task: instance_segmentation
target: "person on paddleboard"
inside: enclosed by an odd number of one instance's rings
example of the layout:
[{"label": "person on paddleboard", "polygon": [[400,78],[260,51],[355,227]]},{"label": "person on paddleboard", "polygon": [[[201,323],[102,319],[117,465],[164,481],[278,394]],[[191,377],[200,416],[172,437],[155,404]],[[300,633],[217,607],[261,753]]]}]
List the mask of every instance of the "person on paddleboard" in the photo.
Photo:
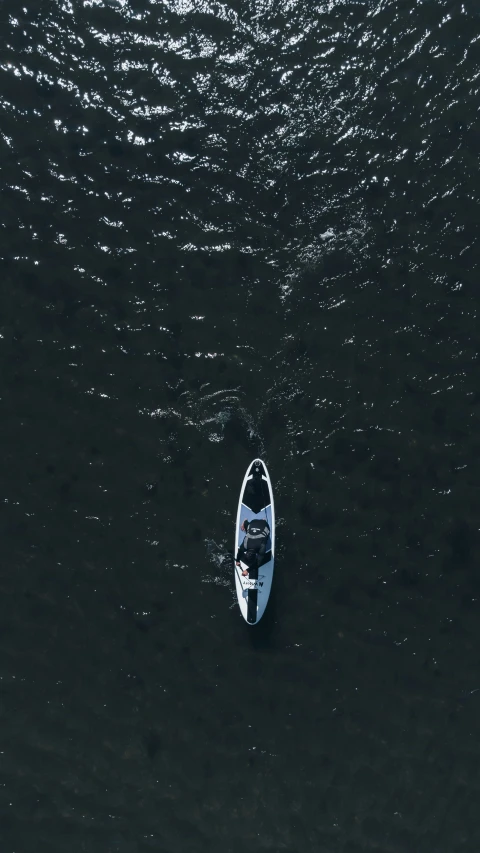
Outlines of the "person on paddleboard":
[{"label": "person on paddleboard", "polygon": [[251,521],[245,520],[242,522],[241,529],[246,534],[241,545],[239,546],[236,557],[236,565],[240,567],[240,561],[247,564],[249,568],[242,571],[242,576],[247,576],[249,571],[260,566],[266,551],[266,544],[271,531],[267,521],[262,519],[254,519]]}]

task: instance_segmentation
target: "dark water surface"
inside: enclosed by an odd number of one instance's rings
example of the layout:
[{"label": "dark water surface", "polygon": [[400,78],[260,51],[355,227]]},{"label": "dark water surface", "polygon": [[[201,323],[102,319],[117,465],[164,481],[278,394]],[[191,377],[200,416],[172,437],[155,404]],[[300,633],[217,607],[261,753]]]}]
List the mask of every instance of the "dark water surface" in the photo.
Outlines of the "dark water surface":
[{"label": "dark water surface", "polygon": [[[418,0],[241,3],[129,0],[3,0],[0,6],[1,501],[2,541],[0,648],[0,843],[2,853],[363,853],[454,853],[480,850],[479,408],[480,20],[477,3]],[[258,628],[247,628],[236,606],[230,557],[239,487],[247,465],[257,453],[267,460],[276,493],[278,554],[272,601]]]}]

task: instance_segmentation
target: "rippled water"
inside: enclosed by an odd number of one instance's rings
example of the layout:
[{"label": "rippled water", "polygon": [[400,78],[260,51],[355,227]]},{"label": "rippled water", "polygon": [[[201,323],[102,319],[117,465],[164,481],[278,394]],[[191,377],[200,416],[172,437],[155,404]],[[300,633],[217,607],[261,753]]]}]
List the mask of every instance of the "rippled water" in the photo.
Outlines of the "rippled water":
[{"label": "rippled water", "polygon": [[[3,558],[2,562],[0,827],[3,853],[102,851],[176,853],[367,853],[452,853],[479,849],[479,493],[478,278],[480,18],[474,2],[278,2],[254,4],[128,0],[20,3],[4,0],[0,8],[0,205]],[[257,453],[266,457],[276,494],[278,556],[272,600],[259,627],[247,628],[236,606],[230,555],[238,493],[246,466]]]}]

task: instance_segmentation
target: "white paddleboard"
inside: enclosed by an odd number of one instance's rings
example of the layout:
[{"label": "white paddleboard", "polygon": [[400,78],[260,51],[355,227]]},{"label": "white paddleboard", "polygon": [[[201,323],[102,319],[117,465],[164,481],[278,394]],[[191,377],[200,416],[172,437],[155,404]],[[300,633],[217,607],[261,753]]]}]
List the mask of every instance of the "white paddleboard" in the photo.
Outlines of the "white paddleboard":
[{"label": "white paddleboard", "polygon": [[243,521],[257,519],[266,520],[270,528],[270,535],[266,545],[266,553],[257,572],[253,570],[246,576],[242,577],[242,570],[249,568],[241,561],[240,568],[234,563],[235,586],[240,610],[247,623],[251,625],[258,623],[265,611],[270,593],[273,579],[275,539],[275,521],[273,495],[270,478],[265,463],[256,458],[248,467],[241,488],[237,514],[234,558],[245,536],[241,528]]}]

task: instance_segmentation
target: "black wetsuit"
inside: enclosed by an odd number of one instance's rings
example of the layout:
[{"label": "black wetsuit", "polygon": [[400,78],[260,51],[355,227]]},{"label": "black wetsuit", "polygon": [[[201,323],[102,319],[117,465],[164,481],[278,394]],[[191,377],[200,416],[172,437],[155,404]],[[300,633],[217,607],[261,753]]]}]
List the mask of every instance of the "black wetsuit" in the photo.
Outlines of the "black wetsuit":
[{"label": "black wetsuit", "polygon": [[237,552],[236,561],[242,561],[251,568],[258,568],[261,564],[266,551],[266,544],[270,534],[270,529],[266,520],[260,519],[255,519],[250,522],[246,521],[244,523],[245,535],[244,539]]}]

